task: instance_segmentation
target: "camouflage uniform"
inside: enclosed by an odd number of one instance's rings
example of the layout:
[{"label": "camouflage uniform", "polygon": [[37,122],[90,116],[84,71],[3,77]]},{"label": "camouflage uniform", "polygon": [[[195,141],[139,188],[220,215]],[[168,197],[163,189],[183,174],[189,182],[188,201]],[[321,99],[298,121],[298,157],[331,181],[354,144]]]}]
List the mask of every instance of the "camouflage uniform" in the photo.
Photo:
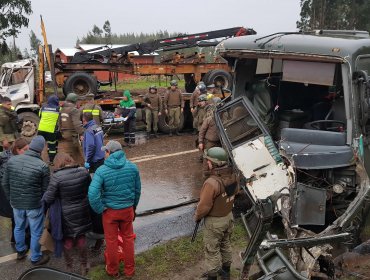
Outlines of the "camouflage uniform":
[{"label": "camouflage uniform", "polygon": [[217,279],[218,272],[222,269],[224,273],[230,272],[230,266],[232,261],[231,236],[234,225],[234,221],[232,211],[235,195],[239,190],[237,184],[237,179],[231,168],[225,166],[211,170],[211,175],[203,184],[200,194],[200,200],[197,207],[194,220],[199,221],[204,217],[204,228],[203,237],[206,266],[209,279]]},{"label": "camouflage uniform", "polygon": [[2,142],[6,139],[9,143],[14,142],[18,135],[17,126],[17,113],[13,110],[7,108],[3,106],[0,106],[0,146],[2,146]]},{"label": "camouflage uniform", "polygon": [[79,140],[79,136],[83,135],[84,131],[80,117],[80,111],[76,107],[76,105],[72,103],[67,101],[63,105],[60,110],[60,130],[63,138],[60,143],[63,147],[65,152],[72,156],[77,163],[83,164],[84,160],[82,154],[81,145]]}]

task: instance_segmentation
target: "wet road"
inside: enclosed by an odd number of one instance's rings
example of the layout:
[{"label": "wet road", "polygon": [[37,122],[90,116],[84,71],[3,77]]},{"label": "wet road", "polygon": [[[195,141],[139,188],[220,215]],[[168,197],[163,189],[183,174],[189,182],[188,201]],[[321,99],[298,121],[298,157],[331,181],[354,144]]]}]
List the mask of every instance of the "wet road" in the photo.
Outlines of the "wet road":
[{"label": "wet road", "polygon": [[[127,158],[136,163],[140,172],[142,184],[142,195],[136,212],[140,213],[155,209],[178,204],[193,200],[198,198],[202,181],[201,177],[201,164],[198,160],[199,154],[194,145],[195,136],[187,134],[180,136],[169,137],[165,135],[146,141],[143,133],[138,133],[137,138],[137,146],[130,148],[124,148]],[[191,220],[192,212],[194,205],[177,209],[160,214],[139,218],[134,222],[135,230],[138,234],[137,247],[138,251],[142,251],[159,242],[181,235],[188,234],[191,230],[193,225]],[[11,253],[15,253],[14,249],[10,244],[10,220],[0,217],[0,272],[14,269],[21,271],[25,268],[16,264],[12,265],[5,262]],[[140,238],[140,231],[146,232],[150,231],[154,233],[152,237],[147,237]],[[52,267],[63,267],[61,260],[52,260]],[[107,141],[112,139],[122,141],[119,134],[115,134],[108,137]],[[178,228],[175,233],[168,232],[168,224]],[[166,227],[158,227],[158,222],[165,221]],[[10,276],[4,279],[17,279]],[[2,263],[8,264],[5,267],[1,267]],[[166,233],[161,236],[161,230]],[[180,215],[184,218],[179,219]],[[191,224],[187,227],[186,228],[186,224]]]}]

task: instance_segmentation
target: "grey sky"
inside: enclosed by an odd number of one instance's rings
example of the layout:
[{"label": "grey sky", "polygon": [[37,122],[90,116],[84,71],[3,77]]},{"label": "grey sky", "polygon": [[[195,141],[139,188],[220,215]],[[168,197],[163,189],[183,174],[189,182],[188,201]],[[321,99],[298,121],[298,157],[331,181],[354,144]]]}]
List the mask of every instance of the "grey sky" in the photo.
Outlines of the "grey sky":
[{"label": "grey sky", "polygon": [[40,19],[42,14],[45,24],[49,43],[53,45],[53,49],[65,47],[74,47],[77,39],[86,34],[95,24],[101,28],[106,20],[110,21],[113,33],[119,34],[129,32],[146,33],[164,30],[171,32],[179,32],[194,33],[239,26],[253,28],[260,34],[272,33],[280,31],[296,31],[296,22],[299,18],[300,9],[299,0],[181,0],[155,0],[128,1],[124,0],[105,0],[101,1],[93,0],[50,0],[46,1],[38,0],[32,0],[32,7],[33,13],[30,17],[29,27],[23,30],[16,40],[16,44],[23,50],[29,47],[29,34],[32,29],[41,40]]}]

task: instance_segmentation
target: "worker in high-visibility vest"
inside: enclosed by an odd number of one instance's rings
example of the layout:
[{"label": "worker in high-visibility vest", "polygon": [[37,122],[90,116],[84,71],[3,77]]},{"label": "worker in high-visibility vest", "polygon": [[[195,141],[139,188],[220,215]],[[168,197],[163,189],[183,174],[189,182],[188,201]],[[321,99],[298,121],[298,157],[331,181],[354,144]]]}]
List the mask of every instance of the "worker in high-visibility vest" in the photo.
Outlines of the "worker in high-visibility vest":
[{"label": "worker in high-visibility vest", "polygon": [[50,164],[52,164],[57,152],[57,148],[58,144],[57,139],[58,128],[59,112],[59,98],[55,95],[51,95],[48,99],[46,105],[42,106],[39,113],[40,119],[38,130],[38,135],[42,135],[45,139],[47,143],[48,149],[49,160]]},{"label": "worker in high-visibility vest", "polygon": [[103,121],[104,117],[103,116],[103,111],[99,104],[95,104],[94,100],[94,96],[93,94],[89,94],[86,96],[87,102],[80,108],[81,114],[81,119],[84,112],[85,113],[91,113],[95,122],[99,127]]}]

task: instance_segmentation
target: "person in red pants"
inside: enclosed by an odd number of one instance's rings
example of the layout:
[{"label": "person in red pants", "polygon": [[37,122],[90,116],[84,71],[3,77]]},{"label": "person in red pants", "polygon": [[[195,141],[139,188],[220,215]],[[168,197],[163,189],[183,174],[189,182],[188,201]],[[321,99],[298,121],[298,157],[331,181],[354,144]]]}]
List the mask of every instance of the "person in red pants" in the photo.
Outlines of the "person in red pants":
[{"label": "person in red pants", "polygon": [[124,273],[127,278],[133,277],[135,272],[134,249],[134,242],[135,236],[133,230],[133,222],[135,218],[135,211],[139,201],[141,192],[141,183],[139,171],[136,165],[127,160],[120,143],[116,141],[109,141],[106,146],[101,148],[105,153],[105,163],[97,169],[90,184],[88,194],[90,204],[93,210],[98,214],[102,213],[104,231],[104,235],[106,242],[106,271],[108,275],[116,278],[120,277],[119,272],[119,267],[120,257],[118,244],[119,234],[122,238],[122,245],[124,253]]}]

